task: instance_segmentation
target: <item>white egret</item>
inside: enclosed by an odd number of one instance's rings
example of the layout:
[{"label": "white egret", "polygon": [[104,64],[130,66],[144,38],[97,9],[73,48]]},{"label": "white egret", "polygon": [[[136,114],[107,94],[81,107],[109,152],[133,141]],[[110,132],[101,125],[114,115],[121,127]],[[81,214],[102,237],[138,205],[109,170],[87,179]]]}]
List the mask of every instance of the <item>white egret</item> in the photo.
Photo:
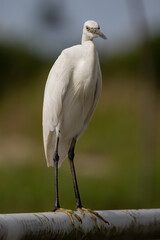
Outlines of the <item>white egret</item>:
[{"label": "white egret", "polygon": [[[76,143],[85,130],[94,113],[97,103],[101,93],[102,83],[101,73],[98,54],[92,39],[99,37],[106,39],[105,35],[100,31],[100,27],[98,23],[94,21],[88,21],[84,24],[81,44],[63,50],[62,52],[51,69],[46,83],[44,96],[43,111],[43,137],[45,154],[48,166],[54,166],[55,170],[55,205],[54,212],[60,209],[58,190],[58,169],[67,156],[68,154],[73,181],[76,200],[76,209],[82,212],[86,211],[93,219],[93,213],[105,221],[105,220],[96,213],[90,210],[82,208],[82,205],[78,188],[74,164],[74,151]],[[68,212],[64,210],[69,216],[71,214],[70,209]]]}]

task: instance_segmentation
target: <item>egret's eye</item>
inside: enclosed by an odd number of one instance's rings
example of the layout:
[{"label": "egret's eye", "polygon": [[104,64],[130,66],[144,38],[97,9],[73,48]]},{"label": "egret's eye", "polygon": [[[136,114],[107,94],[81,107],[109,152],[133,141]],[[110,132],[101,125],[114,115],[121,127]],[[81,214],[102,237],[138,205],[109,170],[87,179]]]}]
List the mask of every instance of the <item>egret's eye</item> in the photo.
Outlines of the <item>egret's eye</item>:
[{"label": "egret's eye", "polygon": [[87,25],[86,28],[88,32],[90,29]]},{"label": "egret's eye", "polygon": [[100,29],[99,25],[98,28],[99,29]]}]

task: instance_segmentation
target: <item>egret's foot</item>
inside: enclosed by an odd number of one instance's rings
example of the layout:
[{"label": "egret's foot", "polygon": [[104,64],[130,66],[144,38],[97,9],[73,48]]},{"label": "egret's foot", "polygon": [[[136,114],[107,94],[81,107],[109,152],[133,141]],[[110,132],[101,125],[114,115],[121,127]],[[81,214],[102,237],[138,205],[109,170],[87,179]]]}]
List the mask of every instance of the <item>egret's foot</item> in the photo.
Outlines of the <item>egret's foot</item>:
[{"label": "egret's foot", "polygon": [[85,213],[89,215],[94,222],[95,222],[96,228],[98,228],[97,220],[96,217],[100,219],[104,222],[108,224],[110,223],[101,216],[101,215],[94,211],[89,209],[83,208],[77,208],[76,210],[80,212],[82,215],[83,217]]},{"label": "egret's foot", "polygon": [[75,222],[74,221],[73,216],[76,217],[77,220],[82,223],[82,219],[73,211],[69,209],[59,208],[56,209],[56,208],[52,211],[55,212],[62,212],[69,216],[70,219],[73,226],[75,226]]}]

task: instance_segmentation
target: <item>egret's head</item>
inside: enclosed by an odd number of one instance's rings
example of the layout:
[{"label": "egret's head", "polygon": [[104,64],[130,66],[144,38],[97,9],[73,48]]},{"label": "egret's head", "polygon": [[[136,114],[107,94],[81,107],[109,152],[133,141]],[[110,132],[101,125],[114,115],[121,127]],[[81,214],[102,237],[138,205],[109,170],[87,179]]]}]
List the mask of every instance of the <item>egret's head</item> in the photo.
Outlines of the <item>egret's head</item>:
[{"label": "egret's head", "polygon": [[83,37],[86,41],[89,40],[93,40],[93,38],[102,37],[100,38],[107,39],[105,35],[100,31],[100,27],[98,23],[92,20],[88,20],[90,21],[86,21],[84,25],[83,32]]}]

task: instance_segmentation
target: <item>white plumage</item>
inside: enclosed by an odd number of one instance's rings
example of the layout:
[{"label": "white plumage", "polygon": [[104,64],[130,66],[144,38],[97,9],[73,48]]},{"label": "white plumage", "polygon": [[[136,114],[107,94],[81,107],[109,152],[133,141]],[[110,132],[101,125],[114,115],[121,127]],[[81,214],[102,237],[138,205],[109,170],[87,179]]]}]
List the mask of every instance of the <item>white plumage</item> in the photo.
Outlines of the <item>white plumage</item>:
[{"label": "white plumage", "polygon": [[99,25],[94,21],[87,21],[84,25],[82,37],[82,44],[71,47],[64,50],[62,52],[51,69],[46,83],[43,107],[43,137],[46,160],[48,166],[54,166],[54,162],[53,159],[56,148],[57,137],[59,136],[59,142],[58,151],[59,159],[58,166],[60,166],[63,161],[67,156],[73,138],[77,140],[82,135],[94,113],[97,103],[101,93],[102,83],[101,73],[98,55],[93,42],[93,38],[98,37],[106,38],[104,34],[99,31]]}]

